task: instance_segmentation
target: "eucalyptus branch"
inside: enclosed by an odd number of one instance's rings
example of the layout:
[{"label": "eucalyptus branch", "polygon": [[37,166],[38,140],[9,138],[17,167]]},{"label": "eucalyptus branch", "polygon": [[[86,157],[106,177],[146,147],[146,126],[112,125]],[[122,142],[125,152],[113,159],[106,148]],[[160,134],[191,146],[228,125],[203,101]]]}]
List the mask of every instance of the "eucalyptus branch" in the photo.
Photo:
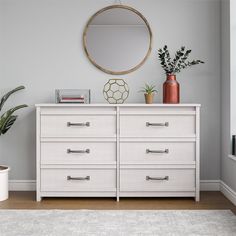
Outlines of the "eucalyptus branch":
[{"label": "eucalyptus branch", "polygon": [[181,59],[185,54],[184,55],[185,47],[183,46],[182,45],[181,49],[176,52],[175,57],[173,60],[173,64],[174,64],[172,69],[172,73],[175,73],[176,69],[176,66],[179,66],[181,62],[179,62]]},{"label": "eucalyptus branch", "polygon": [[175,74],[181,72],[182,69],[185,69],[194,65],[205,63],[203,61],[199,60],[187,61],[188,58],[192,50],[187,50],[184,45],[178,50],[177,50],[173,59],[172,61],[170,54],[170,53],[166,44],[164,47],[159,49],[158,52],[158,57],[161,65],[167,75],[170,74]]},{"label": "eucalyptus branch", "polygon": [[169,69],[166,62],[166,58],[165,54],[167,54],[161,49],[158,50],[159,60],[160,58],[162,68],[164,69],[167,74]]}]

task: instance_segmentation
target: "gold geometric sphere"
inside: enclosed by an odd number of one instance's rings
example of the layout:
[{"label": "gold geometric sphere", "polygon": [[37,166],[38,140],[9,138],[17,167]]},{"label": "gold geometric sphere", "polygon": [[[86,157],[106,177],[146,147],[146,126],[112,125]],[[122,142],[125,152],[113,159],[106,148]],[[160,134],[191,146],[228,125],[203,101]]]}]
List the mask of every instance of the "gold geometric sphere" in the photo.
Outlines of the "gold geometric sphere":
[{"label": "gold geometric sphere", "polygon": [[111,104],[121,104],[125,102],[129,95],[129,88],[127,83],[122,79],[110,79],[104,86],[103,92],[104,96],[105,99]]}]

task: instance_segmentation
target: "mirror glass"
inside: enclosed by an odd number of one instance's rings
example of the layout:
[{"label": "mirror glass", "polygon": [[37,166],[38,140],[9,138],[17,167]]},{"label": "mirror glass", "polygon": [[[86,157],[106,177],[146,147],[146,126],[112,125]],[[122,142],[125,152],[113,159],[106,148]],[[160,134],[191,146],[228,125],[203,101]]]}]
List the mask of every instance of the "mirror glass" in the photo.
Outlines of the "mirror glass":
[{"label": "mirror glass", "polygon": [[152,35],[150,27],[146,19],[139,12],[132,8],[121,5],[107,7],[99,11],[92,16],[87,25],[84,32],[84,45],[85,51],[90,61],[97,67],[106,73],[118,75],[119,74],[125,74],[133,71],[139,68],[146,60],[151,50],[151,43]]}]

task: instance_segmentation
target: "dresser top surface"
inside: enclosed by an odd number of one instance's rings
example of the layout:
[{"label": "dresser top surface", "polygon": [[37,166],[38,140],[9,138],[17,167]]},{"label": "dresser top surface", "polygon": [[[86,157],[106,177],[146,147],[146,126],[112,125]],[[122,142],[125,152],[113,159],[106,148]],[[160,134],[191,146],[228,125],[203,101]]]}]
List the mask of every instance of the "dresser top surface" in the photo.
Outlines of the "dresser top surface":
[{"label": "dresser top surface", "polygon": [[152,104],[136,103],[118,104],[97,103],[87,104],[64,104],[48,103],[45,103],[41,104],[35,104],[36,107],[199,107],[202,105],[200,104],[193,104],[189,103],[187,104],[183,103],[177,104],[166,104],[158,103]]}]

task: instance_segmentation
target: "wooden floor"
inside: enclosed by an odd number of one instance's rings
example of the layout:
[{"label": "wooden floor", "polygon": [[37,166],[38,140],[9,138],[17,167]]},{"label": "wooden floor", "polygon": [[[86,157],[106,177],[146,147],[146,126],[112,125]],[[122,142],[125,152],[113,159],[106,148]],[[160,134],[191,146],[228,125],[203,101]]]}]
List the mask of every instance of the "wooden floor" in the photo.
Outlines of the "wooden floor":
[{"label": "wooden floor", "polygon": [[112,210],[137,209],[145,209],[149,210],[160,209],[231,209],[236,215],[236,206],[235,206],[219,192],[201,192],[201,201],[197,203],[193,198],[121,198],[119,203],[113,198],[45,198],[40,202],[35,202],[35,192],[10,192],[9,199],[0,203],[0,209],[107,209]]}]

